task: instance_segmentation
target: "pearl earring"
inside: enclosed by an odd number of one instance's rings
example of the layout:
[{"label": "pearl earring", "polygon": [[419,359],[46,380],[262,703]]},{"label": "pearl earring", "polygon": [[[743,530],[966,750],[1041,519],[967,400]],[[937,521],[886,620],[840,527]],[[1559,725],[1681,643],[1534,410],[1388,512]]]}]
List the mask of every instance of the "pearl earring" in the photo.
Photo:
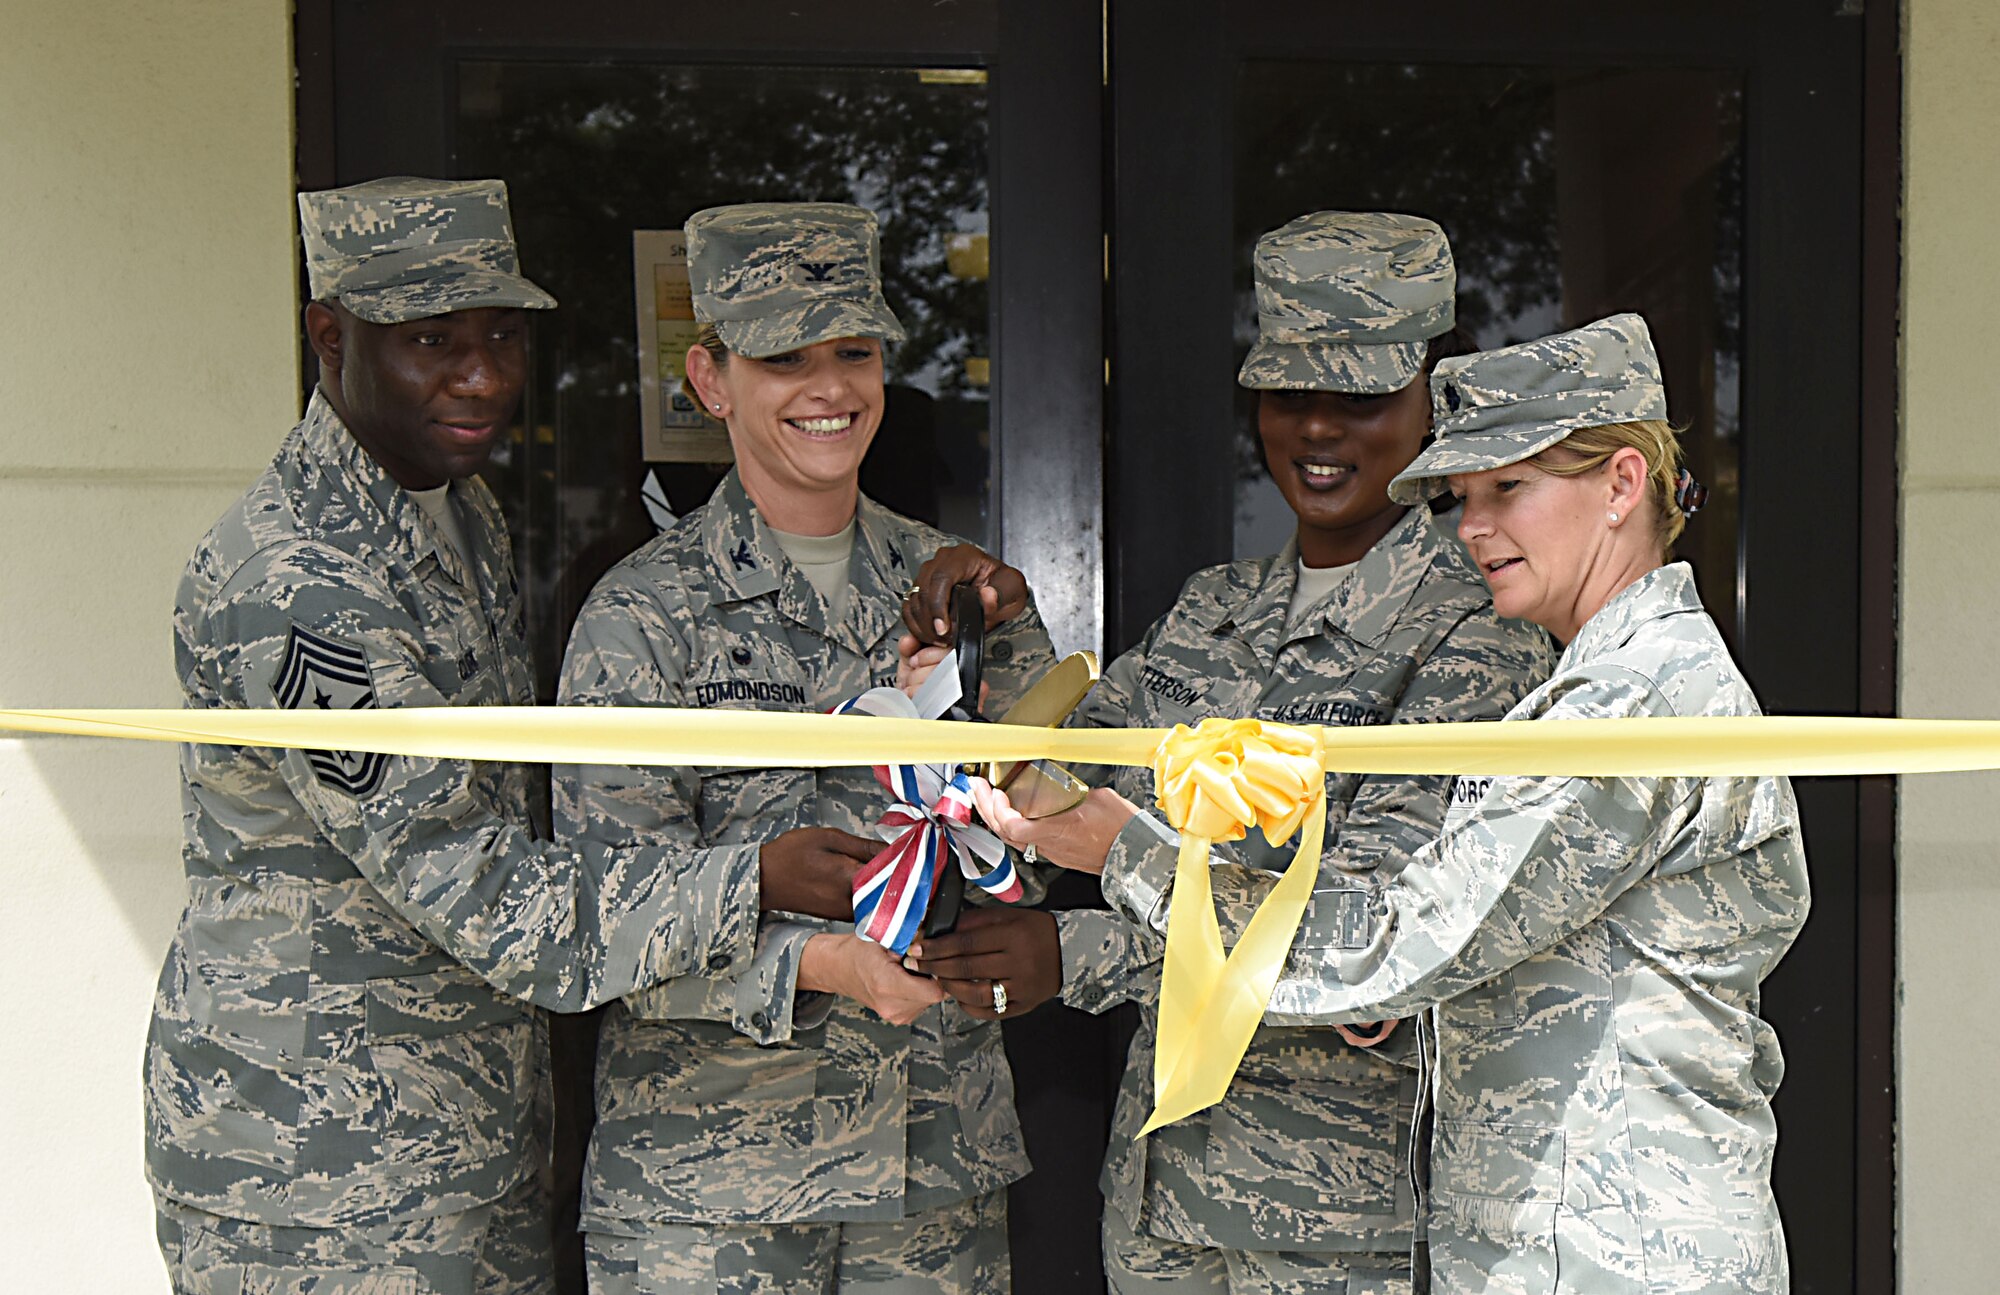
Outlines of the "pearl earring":
[{"label": "pearl earring", "polygon": [[1619,514],[1614,511],[1608,514],[1609,520],[1613,525],[1619,522]]}]

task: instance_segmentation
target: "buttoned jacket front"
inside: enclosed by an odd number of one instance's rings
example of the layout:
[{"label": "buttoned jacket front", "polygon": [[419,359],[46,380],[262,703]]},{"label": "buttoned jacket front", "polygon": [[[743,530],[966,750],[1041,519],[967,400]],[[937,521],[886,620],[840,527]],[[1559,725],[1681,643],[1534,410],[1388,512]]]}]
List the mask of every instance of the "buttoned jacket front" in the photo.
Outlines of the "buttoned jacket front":
[{"label": "buttoned jacket front", "polygon": [[[1125,996],[1147,1003],[1125,1070],[1105,1176],[1106,1196],[1135,1229],[1184,1243],[1233,1248],[1400,1252],[1411,1242],[1414,1200],[1407,1170],[1416,1079],[1409,1031],[1375,1053],[1350,1046],[1333,1031],[1270,1018],[1255,1038],[1224,1103],[1138,1141],[1135,1134],[1150,1109],[1159,941],[1143,927],[1099,913],[1064,914],[1065,1001],[1096,1011]],[[1417,508],[1406,515],[1329,594],[1286,624],[1298,574],[1295,543],[1274,557],[1214,567],[1192,576],[1170,612],[1110,667],[1081,714],[1088,724],[1160,727],[1218,717],[1333,726],[1498,719],[1546,673],[1551,654],[1541,630],[1495,618],[1487,591],[1449,531],[1451,520]],[[1378,862],[1398,860],[1434,836],[1446,810],[1449,777],[1328,777],[1326,866],[1292,953],[1295,965],[1322,961],[1372,928]],[[1292,856],[1255,838],[1220,854],[1212,871],[1227,943],[1235,937]],[[1106,876],[1126,879],[1127,893],[1151,885],[1145,908],[1164,907],[1177,850],[1170,832],[1149,814],[1134,820],[1113,845]],[[1147,770],[1121,770],[1114,783],[1130,800],[1149,805],[1152,791]]]},{"label": "buttoned jacket front", "polygon": [[[649,1223],[892,1219],[989,1191],[1021,1176],[1027,1168],[1000,1031],[942,1003],[906,1027],[890,1026],[856,1003],[796,990],[799,953],[814,932],[852,928],[810,919],[766,918],[751,967],[737,975],[685,978],[629,998],[610,1013],[600,1043],[597,1120],[586,1177],[585,1229],[643,1236]],[[845,618],[831,624],[827,603],[787,559],[732,471],[710,501],[612,569],[591,595],[574,629],[562,682],[567,702],[818,713],[896,676],[900,599],[913,574],[950,536],[860,499]],[[868,768],[586,768],[557,770],[558,823],[599,842],[657,842],[690,854],[758,847],[789,829],[821,825],[869,835],[890,802]],[[1054,663],[1045,630],[1033,609],[988,637],[986,659],[992,711],[1004,708]]]}]

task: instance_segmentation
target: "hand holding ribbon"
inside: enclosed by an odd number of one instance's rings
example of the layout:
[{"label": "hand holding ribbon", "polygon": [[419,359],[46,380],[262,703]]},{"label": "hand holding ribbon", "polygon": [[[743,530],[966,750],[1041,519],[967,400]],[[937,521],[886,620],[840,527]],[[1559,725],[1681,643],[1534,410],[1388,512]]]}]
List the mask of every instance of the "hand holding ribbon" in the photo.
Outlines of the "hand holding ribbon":
[{"label": "hand holding ribbon", "polygon": [[[1005,846],[993,834],[974,824],[970,780],[954,765],[923,763],[872,766],[875,778],[896,801],[875,828],[889,846],[860,868],[855,878],[854,907],[856,935],[902,956],[918,934],[944,868],[955,860],[966,879],[1003,903],[1022,899],[1023,887]],[[917,705],[899,690],[877,687],[836,707],[833,713],[913,719],[922,717]]]}]

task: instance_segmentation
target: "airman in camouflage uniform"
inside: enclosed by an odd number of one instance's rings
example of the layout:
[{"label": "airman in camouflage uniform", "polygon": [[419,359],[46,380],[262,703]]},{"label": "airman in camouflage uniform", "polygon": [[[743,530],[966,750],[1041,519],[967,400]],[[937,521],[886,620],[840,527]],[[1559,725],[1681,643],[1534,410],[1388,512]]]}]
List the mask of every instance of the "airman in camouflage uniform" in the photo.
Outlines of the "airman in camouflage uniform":
[{"label": "airman in camouflage uniform", "polygon": [[[1107,1264],[1117,1290],[1408,1291],[1415,1205],[1408,1171],[1416,1079],[1411,1030],[1370,1051],[1350,1045],[1333,1031],[1274,1016],[1256,1035],[1225,1101],[1141,1140],[1136,1133],[1150,1110],[1160,941],[1152,931],[1100,912],[1063,913],[1064,1001],[1096,1012],[1125,997],[1146,1003],[1119,1097],[1105,1174]],[[1424,506],[1410,509],[1337,586],[1306,608],[1293,608],[1301,568],[1298,538],[1273,557],[1233,562],[1194,574],[1169,613],[1109,668],[1079,715],[1090,724],[1151,727],[1247,715],[1290,724],[1353,725],[1498,719],[1546,673],[1551,655],[1542,632],[1495,616],[1487,590],[1461,548]],[[1394,393],[1421,379],[1430,340],[1452,328],[1455,278],[1444,234],[1431,221],[1391,214],[1322,212],[1302,218],[1260,239],[1254,264],[1261,333],[1238,378],[1254,390]],[[1308,960],[1354,944],[1372,928],[1377,864],[1402,858],[1435,836],[1448,804],[1449,777],[1329,776],[1326,868],[1293,948]],[[1229,943],[1291,859],[1254,837],[1213,870]],[[1165,889],[1178,852],[1172,831],[1142,812],[1113,842],[1105,874]],[[1113,784],[1135,804],[1151,803],[1150,772],[1125,768]]]},{"label": "airman in camouflage uniform", "polygon": [[[543,843],[531,815],[538,771],[522,765],[192,745],[181,748],[189,899],[162,972],[145,1059],[148,1176],[158,1198],[161,1242],[177,1290],[510,1292],[548,1289],[551,1253],[544,1197],[545,1027],[535,1006],[575,1010],[698,968],[724,972],[750,965],[761,879],[753,847],[695,856],[636,847],[571,851]],[[494,497],[474,476],[449,483],[455,537],[363,445],[339,413],[343,373],[379,380],[335,306],[381,332],[433,318],[454,409],[504,428],[520,386],[499,375],[498,349],[519,346],[517,307],[548,308],[553,299],[520,275],[500,183],[394,180],[299,196],[313,297],[307,329],[347,327],[342,352],[267,471],[199,543],[177,593],[176,664],[188,707],[330,708],[533,703],[531,673],[506,532]]]},{"label": "airman in camouflage uniform", "polygon": [[[1759,985],[1797,936],[1810,901],[1796,805],[1785,778],[1497,778],[1458,778],[1441,836],[1403,863],[1355,940],[1295,948],[1270,1006],[1275,1014],[1332,1023],[1414,1012],[1434,1004],[1434,1133],[1428,1242],[1438,1291],[1655,1295],[1788,1290],[1785,1240],[1768,1180],[1776,1138],[1770,1102],[1784,1069],[1776,1036],[1758,1015]],[[1413,503],[1440,488],[1445,474],[1480,473],[1521,461],[1586,427],[1666,418],[1658,367],[1642,319],[1626,315],[1555,337],[1439,364],[1432,381],[1437,442],[1398,479],[1394,492]],[[1551,678],[1511,711],[1507,720],[1758,715],[1757,703],[1698,598],[1685,564],[1657,565],[1653,564],[1577,628]],[[1134,916],[1163,923],[1162,876],[1133,869],[1137,855],[1106,870],[1105,893]],[[1468,503],[1465,534],[1476,553],[1486,532]]]},{"label": "airman in camouflage uniform", "polygon": [[[1003,1291],[1008,1281],[1004,1187],[1028,1171],[1000,1030],[946,1002],[928,1007],[909,1025],[892,1025],[852,1000],[798,988],[808,940],[852,926],[776,916],[766,919],[749,967],[686,977],[628,997],[605,1020],[600,1040],[597,1119],[587,1169],[583,1218],[593,1289],[602,1292],[809,1290]],[[739,462],[709,501],[610,570],[588,600],[574,629],[561,685],[565,702],[819,713],[870,688],[895,684],[900,601],[914,571],[952,538],[858,496],[842,614],[792,560],[744,484],[758,449],[731,421]],[[737,367],[837,339],[902,336],[880,293],[874,217],[857,208],[826,204],[763,204],[698,212],[686,226],[697,319],[717,327]],[[752,847],[789,830],[819,825],[868,834],[890,803],[868,768],[587,768],[557,769],[558,820],[587,837],[664,843],[692,859]],[[986,640],[993,707],[1006,706],[1054,663],[1046,632],[1032,609]]]}]

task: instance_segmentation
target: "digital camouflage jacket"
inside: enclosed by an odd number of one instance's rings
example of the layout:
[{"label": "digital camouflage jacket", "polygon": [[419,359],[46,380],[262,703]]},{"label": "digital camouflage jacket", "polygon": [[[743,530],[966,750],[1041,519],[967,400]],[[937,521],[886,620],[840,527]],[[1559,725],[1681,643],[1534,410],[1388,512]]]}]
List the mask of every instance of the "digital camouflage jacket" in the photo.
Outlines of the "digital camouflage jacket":
[{"label": "digital camouflage jacket", "polygon": [[[1137,1142],[1134,1136],[1150,1110],[1160,943],[1152,931],[1103,913],[1064,914],[1065,1001],[1094,1011],[1127,996],[1147,1004],[1124,1073],[1104,1182],[1107,1197],[1134,1229],[1177,1241],[1226,1248],[1402,1252],[1410,1245],[1414,1203],[1407,1167],[1416,1081],[1413,1032],[1405,1029],[1376,1051],[1354,1048],[1332,1031],[1274,1013],[1255,1037],[1224,1103]],[[1343,583],[1286,627],[1297,576],[1297,549],[1199,571],[1140,644],[1114,661],[1081,713],[1088,724],[1163,727],[1215,717],[1252,717],[1292,724],[1346,725],[1498,719],[1545,675],[1552,655],[1540,629],[1494,617],[1488,592],[1443,519],[1417,507],[1377,544]],[[1378,876],[1435,836],[1445,815],[1451,778],[1333,774],[1327,779],[1327,847],[1315,898],[1292,947],[1295,966],[1327,964],[1371,930]],[[1293,854],[1253,839],[1219,849],[1213,871],[1226,942],[1233,941]],[[1162,910],[1177,852],[1172,832],[1144,813],[1119,836],[1107,864],[1106,879],[1128,878],[1125,900]],[[1148,770],[1118,771],[1114,785],[1137,804],[1152,802]]]},{"label": "digital camouflage jacket", "polygon": [[[754,853],[692,857],[634,848],[570,851],[539,841],[531,817],[537,771],[520,765],[189,744],[181,755],[188,903],[162,969],[145,1059],[148,1175],[161,1196],[219,1215],[294,1226],[360,1226],[461,1210],[496,1198],[533,1170],[546,1073],[541,1023],[531,1005],[575,1011],[694,968],[746,965],[754,949],[759,884]],[[175,659],[187,707],[340,708],[533,703],[531,678],[508,542],[494,497],[475,479],[451,486],[468,553],[462,557],[317,395],[267,471],[200,542],[179,585]]]},{"label": "digital camouflage jacket", "polygon": [[[643,1236],[649,1223],[891,1220],[998,1188],[1028,1170],[1000,1031],[945,1002],[907,1026],[890,1026],[856,1003],[796,990],[800,949],[815,931],[852,929],[811,919],[766,916],[753,963],[720,976],[690,976],[629,997],[609,1014],[600,1039],[596,1123],[585,1180],[585,1230]],[[590,596],[573,631],[561,685],[565,702],[819,713],[896,675],[900,599],[914,572],[950,537],[861,498],[845,618],[829,625],[827,604],[786,558],[732,471],[708,502],[613,568]],[[593,841],[658,843],[688,860],[750,850],[794,827],[827,826],[867,835],[891,803],[868,768],[636,768],[592,766],[557,769],[557,819],[567,832]],[[1033,609],[987,637],[986,667],[996,713],[1054,664],[1047,634]],[[1032,900],[1041,879],[1023,873]]]},{"label": "digital camouflage jacket", "polygon": [[[1810,896],[1795,799],[1785,778],[1500,778],[1458,779],[1442,836],[1411,857],[1388,886],[1361,946],[1290,963],[1273,997],[1273,1010],[1332,1023],[1408,1014],[1436,1003],[1430,1252],[1437,1291],[1609,1295],[1783,1292],[1790,1287],[1784,1237],[1769,1181],[1776,1136],[1770,1102],[1784,1070],[1776,1033],[1759,1016],[1760,985],[1799,933]],[[1508,720],[1758,715],[1757,703],[1698,598],[1687,566],[1673,563],[1625,588],[1581,628],[1548,681],[1515,707]],[[1156,909],[1151,885],[1132,888],[1117,879],[1106,890]]]}]

